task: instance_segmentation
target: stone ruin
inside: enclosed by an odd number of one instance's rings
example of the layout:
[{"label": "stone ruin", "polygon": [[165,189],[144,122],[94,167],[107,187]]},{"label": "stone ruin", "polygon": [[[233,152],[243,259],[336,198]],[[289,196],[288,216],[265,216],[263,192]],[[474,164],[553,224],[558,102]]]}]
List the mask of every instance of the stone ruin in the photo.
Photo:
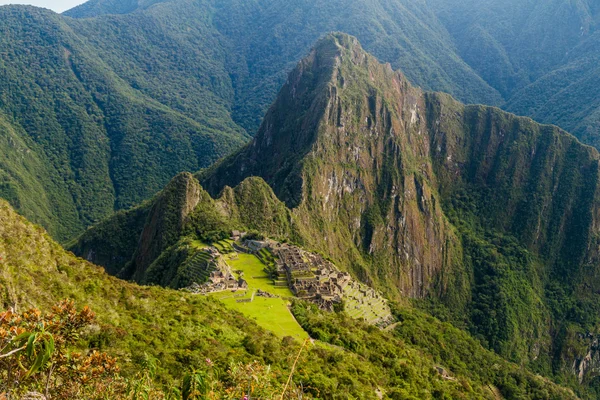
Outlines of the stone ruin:
[{"label": "stone ruin", "polygon": [[[334,264],[320,255],[305,251],[296,246],[276,242],[268,239],[264,241],[250,240],[244,240],[242,236],[233,246],[237,252],[246,252],[259,256],[265,248],[274,256],[274,261],[277,268],[277,273],[273,280],[274,286],[288,286],[294,295],[299,298],[316,304],[321,310],[334,311],[336,306],[344,302],[346,311],[354,318],[363,319],[368,323],[384,328],[395,322],[387,301],[375,290],[353,279],[348,273],[340,271]],[[207,283],[201,285],[195,284],[187,289],[195,293],[207,294],[212,292],[245,290],[249,287],[243,277],[237,278],[232,274],[229,267],[222,259],[218,251],[214,249],[211,253],[215,260],[217,270],[211,272]],[[262,297],[273,298],[278,296],[258,289],[256,295]],[[232,235],[238,236],[241,232],[233,231]],[[258,258],[264,261],[263,256]]]},{"label": "stone ruin", "polygon": [[278,296],[262,290],[261,289],[257,289],[256,294],[256,296],[268,298],[279,298],[279,296]]},{"label": "stone ruin", "polygon": [[340,271],[330,262],[325,260],[322,256],[304,251],[295,246],[283,244],[269,245],[269,250],[277,257],[276,261],[279,276],[285,276],[289,287],[296,297],[313,302],[324,310],[333,311],[335,304],[341,304],[344,288],[351,280],[350,275]]},{"label": "stone ruin", "polygon": [[221,269],[210,272],[209,281],[201,285],[196,283],[193,284],[187,289],[193,293],[201,294],[205,294],[229,290],[233,291],[244,290],[248,288],[247,282],[242,278],[237,278],[230,272],[223,272]]},{"label": "stone ruin", "polygon": [[246,236],[247,234],[247,232],[242,232],[238,230],[233,230],[231,233],[230,239],[234,241],[236,241],[240,240]]},{"label": "stone ruin", "polygon": [[353,308],[348,311],[357,318],[363,318],[369,323],[383,328],[393,323],[394,319],[386,299],[373,289],[352,279],[351,275],[341,271],[332,263],[320,255],[305,251],[295,246],[271,242],[268,247],[269,251],[276,256],[278,279],[286,279],[289,287],[296,297],[312,302],[327,311],[334,311],[336,305],[346,301],[348,307]]}]

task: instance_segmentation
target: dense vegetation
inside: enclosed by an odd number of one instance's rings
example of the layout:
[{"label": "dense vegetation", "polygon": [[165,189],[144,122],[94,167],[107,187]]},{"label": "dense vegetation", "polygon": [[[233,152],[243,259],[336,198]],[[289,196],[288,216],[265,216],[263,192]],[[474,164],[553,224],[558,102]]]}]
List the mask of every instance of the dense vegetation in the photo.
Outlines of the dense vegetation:
[{"label": "dense vegetation", "polygon": [[[293,10],[283,15],[279,13],[280,5],[277,1],[258,1],[237,12],[239,3],[216,4],[217,28],[225,36],[234,40],[236,50],[242,50],[245,55],[239,63],[243,69],[234,69],[237,79],[233,82],[237,95],[234,118],[251,131],[255,130],[265,108],[284,79],[284,70],[301,56],[318,36],[329,31],[342,31],[357,36],[368,50],[377,57],[404,71],[411,82],[424,88],[448,92],[463,101],[490,104],[503,104],[509,111],[531,116],[543,122],[557,124],[574,133],[587,143],[597,145],[599,103],[592,88],[597,86],[599,47],[598,29],[600,16],[597,4],[589,0],[566,3],[560,0],[530,1],[509,0],[504,2],[463,0],[432,0],[419,2],[399,1],[384,3],[376,1],[299,4],[292,4]],[[67,14],[78,18],[146,10],[157,2],[129,3],[120,9],[107,1],[96,1],[76,8]],[[230,12],[225,18],[222,9]],[[264,10],[278,10],[268,14]]]},{"label": "dense vegetation", "polygon": [[[203,89],[198,93],[192,92],[193,85],[181,83],[176,85],[162,77],[164,86],[176,91],[181,98],[189,98],[195,109],[177,109],[153,93],[144,93],[140,81],[150,79],[142,76],[138,83],[125,81],[108,62],[119,56],[115,49],[112,58],[95,51],[82,35],[74,33],[84,27],[69,26],[65,18],[48,11],[29,7],[0,7],[0,69],[0,118],[1,168],[0,194],[32,219],[45,225],[57,239],[64,240],[116,210],[129,207],[151,196],[181,170],[195,170],[208,165],[245,142],[247,135],[232,122],[226,107]],[[125,58],[119,60],[119,65],[133,72]],[[140,48],[140,52],[155,57],[148,48]],[[196,74],[202,64],[192,59]],[[209,71],[214,68],[209,64],[204,67]]]},{"label": "dense vegetation", "polygon": [[[166,391],[171,399],[193,399],[184,395],[191,383],[198,391],[214,398],[239,399],[247,390],[244,383],[251,379],[255,396],[279,397],[291,376],[289,387],[305,391],[305,398],[342,399],[377,399],[378,394],[390,399],[471,399],[494,398],[494,389],[487,386],[494,383],[504,393],[514,389],[525,399],[575,398],[570,392],[502,360],[446,324],[453,346],[470,349],[455,356],[467,363],[472,354],[495,361],[494,373],[464,368],[458,373],[461,362],[441,358],[434,351],[447,355],[443,348],[426,349],[425,343],[433,347],[438,322],[405,308],[402,327],[419,333],[421,342],[416,346],[404,338],[411,337],[405,333],[399,339],[372,326],[350,323],[345,315],[326,315],[301,302],[294,306],[294,313],[305,328],[321,341],[300,343],[289,337],[279,339],[237,313],[225,310],[222,304],[209,298],[156,287],[140,287],[108,276],[101,269],[73,256],[51,240],[45,232],[16,214],[5,201],[0,201],[0,299],[3,309],[13,309],[0,315],[0,365],[11,365],[18,357],[31,373],[18,373],[24,384],[16,390],[46,389],[46,382],[69,383],[56,386],[50,385],[48,390],[59,398],[102,398],[109,393],[114,398],[131,398],[132,388],[139,397],[152,392],[157,399]],[[517,389],[507,386],[518,379]],[[58,302],[62,298],[71,298],[71,302]],[[444,370],[436,369],[443,360]],[[507,390],[499,385],[506,380]]]},{"label": "dense vegetation", "polygon": [[[245,364],[232,362],[226,371],[219,371],[211,359],[206,359],[204,367],[181,374],[180,383],[163,386],[154,380],[158,361],[146,354],[137,374],[128,378],[121,374],[117,359],[97,350],[77,351],[78,340],[87,335],[86,330],[94,329],[95,315],[87,306],[78,312],[73,302],[66,300],[52,307],[52,312],[46,315],[38,309],[30,309],[21,313],[7,311],[0,313],[0,395],[4,398],[22,398],[106,400],[133,399],[173,400],[238,399],[245,397],[292,399],[300,397],[311,398],[291,381],[295,368],[291,368],[289,379],[284,384],[270,367],[256,361]],[[298,358],[305,349],[307,342],[299,349]]]},{"label": "dense vegetation", "polygon": [[600,46],[600,9],[596,1],[588,0],[569,2],[558,0],[532,1],[511,0],[500,2],[489,0],[430,0],[430,4],[441,22],[447,29],[462,59],[469,65],[490,85],[501,93],[507,110],[522,115],[527,115],[541,122],[556,124],[570,131],[587,144],[599,147],[600,102],[594,88],[598,86]]},{"label": "dense vegetation", "polygon": [[[514,365],[509,364],[499,356],[483,349],[479,343],[467,334],[446,323],[442,323],[423,313],[404,307],[398,308],[395,312],[400,321],[389,333],[376,328],[352,321],[345,314],[329,314],[320,312],[312,305],[297,303],[291,308],[299,322],[312,336],[322,341],[342,347],[360,355],[382,369],[382,378],[392,379],[391,384],[394,390],[387,394],[393,399],[411,398],[416,394],[416,398],[427,398],[431,396],[444,399],[473,398],[496,398],[497,393],[508,399],[516,398],[561,399],[573,397],[572,393],[562,389],[547,387],[547,380]],[[418,353],[413,353],[414,350],[427,354],[439,369],[430,373],[446,375],[446,382],[453,390],[420,382],[424,377],[423,373],[412,368],[405,360],[414,358]],[[411,387],[405,376],[413,377],[412,382],[417,386]],[[461,377],[449,375],[447,369],[453,373],[460,371]]]},{"label": "dense vegetation", "polygon": [[249,178],[233,189],[226,187],[221,196],[215,200],[202,188],[197,180],[189,173],[181,173],[150,201],[130,210],[120,212],[90,229],[69,244],[72,251],[105,268],[111,274],[149,284],[159,284],[176,288],[187,285],[175,278],[181,273],[180,268],[197,253],[193,241],[210,243],[229,238],[233,229],[257,235],[261,232],[282,240],[299,239],[290,223],[291,213],[277,198],[269,186],[261,178]]}]

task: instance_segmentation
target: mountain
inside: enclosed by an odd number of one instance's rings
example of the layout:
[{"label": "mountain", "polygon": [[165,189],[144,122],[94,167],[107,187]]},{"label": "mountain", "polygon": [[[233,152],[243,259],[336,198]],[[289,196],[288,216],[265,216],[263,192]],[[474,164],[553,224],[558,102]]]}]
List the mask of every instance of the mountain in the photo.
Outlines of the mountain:
[{"label": "mountain", "polygon": [[[600,16],[597,3],[590,0],[580,0],[566,3],[560,0],[528,1],[509,0],[504,2],[463,0],[392,1],[330,2],[287,2],[284,6],[293,8],[291,12],[282,15],[283,6],[280,1],[264,0],[246,4],[239,13],[240,2],[216,3],[217,18],[220,10],[227,10],[227,18],[217,19],[216,26],[223,36],[231,37],[237,49],[246,53],[241,62],[248,84],[242,82],[237,91],[239,108],[256,107],[245,103],[261,104],[253,111],[252,122],[241,122],[253,132],[288,70],[308,49],[319,36],[332,31],[342,31],[356,36],[370,53],[404,71],[411,82],[427,90],[445,91],[465,102],[499,105],[511,112],[529,116],[541,122],[555,124],[570,131],[587,144],[598,146],[598,104],[594,91],[599,51],[598,27]],[[115,3],[110,1],[92,1],[67,12],[71,16],[80,18],[111,14],[144,12],[159,3],[155,1]],[[240,110],[235,114],[244,116],[250,118],[249,112]]]},{"label": "mountain", "polygon": [[[9,6],[0,8],[2,68],[0,110],[10,125],[40,161],[35,169],[35,179],[24,178],[18,166],[6,161],[1,196],[10,201],[31,219],[44,225],[58,239],[64,241],[116,210],[127,208],[153,195],[178,172],[202,168],[243,145],[254,132],[289,70],[320,36],[332,30],[346,30],[357,34],[364,33],[365,41],[379,55],[403,67],[415,82],[426,87],[450,92],[467,101],[497,103],[497,93],[483,82],[457,57],[431,13],[413,14],[412,5],[397,1],[385,6],[365,0],[364,5],[346,2],[298,3],[294,16],[287,12],[288,3],[272,2],[268,4],[179,0],[142,2],[89,2],[61,16],[48,11],[31,7]],[[306,23],[290,24],[300,14]],[[42,183],[35,192],[30,191],[36,180]],[[373,10],[367,15],[355,12],[362,9]]]},{"label": "mountain", "polygon": [[[190,173],[181,173],[172,180],[159,194],[149,201],[130,210],[121,212],[88,230],[75,241],[70,243],[70,250],[96,264],[101,265],[111,274],[145,283],[164,284],[163,280],[151,277],[153,269],[155,275],[165,275],[165,271],[157,272],[153,263],[165,252],[171,254],[178,250],[189,254],[189,243],[181,238],[189,235],[205,240],[214,235],[229,237],[232,230],[252,230],[262,232],[279,239],[293,239],[298,237],[289,211],[262,179],[252,177],[245,180],[234,188],[226,187],[218,199],[213,199]],[[171,267],[176,269],[180,266],[176,261]]]},{"label": "mountain", "polygon": [[[338,33],[322,39],[289,76],[252,143],[196,176],[200,184],[189,176],[176,178],[180,193],[196,193],[191,197],[204,205],[183,229],[178,221],[167,225],[177,228],[163,231],[164,220],[180,221],[189,201],[170,201],[169,212],[159,212],[170,186],[151,204],[109,220],[87,232],[72,249],[103,265],[111,250],[104,243],[126,236],[141,238],[117,258],[130,262],[127,276],[139,277],[160,252],[186,238],[205,238],[207,229],[255,229],[280,240],[289,240],[326,255],[360,279],[397,299],[412,298],[436,315],[467,330],[489,348],[544,375],[553,376],[577,386],[595,387],[596,371],[597,286],[595,269],[598,264],[598,183],[599,153],[555,126],[542,125],[487,106],[465,106],[445,94],[424,92],[411,86],[403,75],[366,53],[355,38]],[[235,194],[251,182],[275,214],[264,214],[256,207],[240,214],[227,211],[241,208]],[[146,222],[131,233],[117,229],[121,221],[135,220],[143,208]],[[150,249],[152,257],[140,264],[142,249]],[[245,215],[246,221],[232,219],[230,215]],[[156,242],[153,238],[170,238],[168,243]],[[208,224],[216,216],[221,225]],[[260,226],[259,221],[278,221]]]},{"label": "mountain", "polygon": [[503,106],[508,110],[567,128],[585,142],[596,146],[598,105],[593,92],[597,53],[597,6],[584,0],[563,6],[552,0],[507,3],[499,6],[492,2],[457,2],[453,0],[388,1],[372,0],[301,1],[257,0],[252,2],[200,0],[122,1],[92,0],[61,15],[32,7],[2,6],[0,52],[2,65],[0,111],[3,137],[18,135],[38,161],[36,167],[28,165],[29,177],[23,176],[23,166],[4,159],[0,195],[35,222],[41,223],[58,239],[64,242],[114,211],[128,208],[152,196],[177,173],[202,168],[243,145],[256,131],[287,75],[318,38],[334,30],[356,35],[371,54],[403,71],[410,82],[427,90],[447,91],[463,102]]},{"label": "mountain", "polygon": [[[36,307],[45,311],[65,297],[73,299],[78,308],[88,304],[97,314],[97,324],[78,337],[79,350],[99,349],[117,357],[125,376],[136,379],[148,357],[160,358],[155,377],[156,385],[180,381],[183,372],[202,367],[208,358],[217,370],[230,370],[234,362],[254,361],[270,365],[283,384],[289,373],[289,358],[298,356],[301,345],[290,337],[276,337],[239,313],[225,309],[222,303],[211,298],[157,287],[141,287],[109,276],[101,269],[65,251],[48,236],[43,229],[30,223],[16,213],[7,202],[0,199],[0,304],[15,311]],[[501,359],[458,330],[406,307],[397,311],[403,322],[394,330],[384,331],[357,321],[350,323],[346,315],[323,313],[303,303],[295,303],[292,308],[295,316],[317,340],[307,348],[297,364],[294,381],[304,386],[306,398],[382,398],[438,398],[493,399],[500,395],[516,394],[522,398],[577,399],[573,393]],[[431,343],[442,343],[443,352]]]},{"label": "mountain", "polygon": [[457,53],[491,86],[500,92],[505,102],[503,109],[522,115],[527,115],[541,122],[556,124],[569,131],[586,143],[598,147],[599,111],[600,104],[594,91],[598,74],[600,10],[596,1],[586,0],[564,2],[557,0],[533,1],[507,1],[501,2],[485,1],[430,0],[429,3],[442,24],[446,27],[457,48]]},{"label": "mountain", "polygon": [[[123,39],[123,35],[134,36],[144,41],[152,41],[156,29],[171,39],[173,47],[192,44],[208,48],[203,55],[210,61],[225,69],[235,92],[233,100],[233,119],[253,135],[287,74],[320,37],[332,31],[341,31],[358,36],[372,53],[406,72],[413,82],[424,87],[451,93],[464,101],[496,104],[501,97],[486,84],[457,56],[444,28],[424,2],[397,0],[386,2],[374,0],[299,1],[290,3],[279,0],[265,0],[242,2],[236,0],[218,1],[163,0],[119,3],[101,0],[86,3],[64,13],[94,28],[90,33],[84,33],[91,42],[111,59],[115,49]],[[120,57],[126,57],[143,73],[148,73],[144,58],[139,59],[138,49],[123,46],[118,53]],[[186,29],[165,24],[175,19]],[[152,31],[140,30],[140,21],[143,27],[149,21]],[[165,70],[161,76],[172,75],[171,71]],[[106,36],[115,38],[107,44]],[[186,63],[187,57],[181,57],[180,62]],[[203,44],[208,40],[212,47]],[[186,54],[190,49],[184,48]]]},{"label": "mountain", "polygon": [[565,342],[594,331],[596,325],[594,268],[598,261],[598,153],[556,127],[540,125],[493,108],[462,105],[446,95],[423,92],[410,86],[404,76],[366,54],[354,38],[336,34],[322,41],[290,76],[251,144],[198,176],[203,187],[214,195],[225,185],[233,186],[247,176],[260,176],[274,188],[274,193],[292,209],[305,242],[349,266],[362,280],[384,289],[393,297],[433,298],[446,305],[453,315],[489,346],[510,359],[537,364],[539,368],[570,369],[572,365],[556,358]]}]

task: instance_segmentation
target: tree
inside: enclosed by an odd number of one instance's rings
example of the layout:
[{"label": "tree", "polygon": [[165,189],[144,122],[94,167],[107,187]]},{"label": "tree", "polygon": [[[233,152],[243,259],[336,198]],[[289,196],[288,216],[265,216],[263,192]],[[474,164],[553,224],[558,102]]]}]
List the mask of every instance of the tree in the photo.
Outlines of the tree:
[{"label": "tree", "polygon": [[52,307],[52,313],[45,315],[38,309],[31,309],[20,314],[13,311],[0,312],[0,393],[5,393],[18,398],[26,393],[41,393],[44,397],[61,399],[74,398],[103,399],[114,398],[125,389],[124,381],[120,377],[116,359],[95,350],[91,350],[85,354],[72,350],[83,329],[94,322],[96,316],[87,306],[78,312],[73,301],[65,300]]}]

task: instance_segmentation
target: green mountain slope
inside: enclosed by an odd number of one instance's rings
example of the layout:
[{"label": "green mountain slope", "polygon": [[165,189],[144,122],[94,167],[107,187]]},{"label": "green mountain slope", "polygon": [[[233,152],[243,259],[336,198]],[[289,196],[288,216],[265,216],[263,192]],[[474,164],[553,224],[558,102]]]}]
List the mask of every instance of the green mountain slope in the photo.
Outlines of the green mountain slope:
[{"label": "green mountain slope", "polygon": [[[23,309],[32,306],[45,310],[62,298],[73,298],[78,306],[89,305],[98,315],[98,326],[80,337],[79,344],[82,348],[99,348],[117,357],[126,375],[132,375],[140,369],[147,355],[160,358],[156,383],[168,383],[181,378],[183,372],[195,368],[202,368],[207,357],[219,368],[226,369],[231,361],[258,361],[271,365],[284,382],[287,377],[291,358],[296,356],[301,344],[290,338],[278,338],[237,313],[226,309],[218,301],[202,296],[153,287],[142,287],[110,277],[98,267],[76,258],[50,239],[43,229],[33,225],[14,212],[7,202],[0,200],[0,299],[2,306]],[[449,325],[444,326],[444,337],[452,343],[451,359],[447,350],[440,353],[423,339],[433,332],[440,332],[439,323],[407,308],[402,311],[403,322],[395,332],[385,332],[361,323],[347,324],[342,316],[326,315],[309,306],[297,304],[293,311],[304,327],[321,341],[310,344],[298,363],[293,381],[306,387],[307,397],[330,399],[345,398],[377,399],[414,398],[432,399],[439,398],[494,399],[497,393],[516,394],[525,399],[576,399],[574,394],[501,359]],[[463,367],[473,363],[473,355],[477,356],[478,364],[495,366],[489,370]],[[419,329],[426,329],[427,335],[419,334],[420,342],[412,344]]]},{"label": "green mountain slope", "polygon": [[[212,113],[218,114],[215,125],[199,120],[211,110],[194,110],[197,120],[166,106],[125,82],[110,67],[67,23],[65,18],[46,10],[13,6],[0,8],[1,51],[0,108],[6,117],[1,129],[3,135],[15,135],[29,147],[34,165],[27,166],[40,182],[37,191],[31,191],[34,179],[12,179],[13,195],[9,199],[31,218],[44,224],[58,239],[65,239],[117,209],[130,206],[152,195],[179,171],[207,166],[220,156],[240,146],[247,136],[229,119],[227,111],[222,108]],[[12,162],[4,165],[3,174],[16,177],[25,166]],[[43,213],[33,212],[34,208],[47,210]],[[2,153],[9,153],[12,148],[6,147]]]},{"label": "green mountain slope", "polygon": [[[594,93],[599,38],[597,32],[600,16],[596,1],[580,0],[566,3],[560,0],[526,1],[509,0],[505,2],[461,0],[396,1],[328,2],[285,2],[261,0],[250,3],[224,2],[206,3],[206,9],[214,9],[215,26],[221,35],[231,41],[238,55],[229,61],[236,95],[234,118],[251,131],[255,131],[266,107],[283,81],[288,68],[299,59],[319,36],[330,31],[341,31],[357,36],[370,53],[404,71],[411,82],[426,89],[448,92],[464,102],[504,105],[507,110],[534,118],[540,122],[556,124],[572,132],[586,143],[597,146],[598,106]],[[163,13],[176,7],[176,2],[160,1],[165,7],[156,7],[156,1],[116,4],[109,1],[92,1],[67,12],[71,16],[79,18],[110,14],[143,13],[153,8]],[[581,80],[582,73],[589,78]]]},{"label": "green mountain slope", "polygon": [[[234,89],[233,118],[250,133],[254,133],[289,71],[319,37],[332,31],[342,31],[358,36],[369,51],[384,60],[405,71],[411,81],[426,88],[448,92],[467,102],[499,103],[500,95],[486,84],[457,56],[444,28],[424,2],[397,0],[386,2],[375,0],[347,1],[349,0],[297,2],[270,0],[242,2],[236,0],[220,1],[163,1],[142,2],[132,7],[113,6],[109,1],[90,2],[66,12],[68,16],[84,19],[86,25],[93,24],[95,29],[87,37],[101,49],[109,48],[108,57],[119,43],[124,43],[118,57],[140,50],[127,47],[129,40],[123,41],[122,35],[132,29],[140,39],[140,27],[153,20],[151,35],[141,37],[144,42],[156,34],[176,42],[175,49],[190,44],[209,49],[204,56],[215,65],[224,56],[224,67]],[[155,74],[147,69],[143,57],[131,60],[131,64],[139,64],[144,73]],[[189,56],[198,52],[186,48],[178,61],[186,65]],[[103,38],[116,34],[120,35],[107,43]],[[181,21],[172,27],[165,22],[174,20]],[[111,25],[120,25],[121,29],[115,30]],[[129,15],[110,15],[125,12]],[[105,34],[97,36],[98,29]],[[173,73],[167,70],[167,77]],[[215,45],[206,46],[207,42]]]},{"label": "green mountain slope", "polygon": [[[190,173],[182,173],[177,176],[152,200],[133,209],[118,214],[89,229],[75,241],[70,244],[70,249],[93,263],[104,266],[108,272],[141,282],[158,284],[163,281],[159,278],[151,278],[148,274],[148,270],[159,257],[167,251],[171,254],[179,251],[190,256],[190,242],[180,239],[186,236],[205,240],[215,234],[229,236],[231,230],[251,230],[263,232],[275,238],[290,239],[297,237],[291,220],[290,211],[277,198],[270,187],[261,178],[248,178],[233,189],[226,187],[219,198],[213,199]],[[160,268],[174,268],[175,272],[180,265],[176,262]],[[155,276],[164,275],[164,271],[156,272],[157,267],[153,266]]]}]

